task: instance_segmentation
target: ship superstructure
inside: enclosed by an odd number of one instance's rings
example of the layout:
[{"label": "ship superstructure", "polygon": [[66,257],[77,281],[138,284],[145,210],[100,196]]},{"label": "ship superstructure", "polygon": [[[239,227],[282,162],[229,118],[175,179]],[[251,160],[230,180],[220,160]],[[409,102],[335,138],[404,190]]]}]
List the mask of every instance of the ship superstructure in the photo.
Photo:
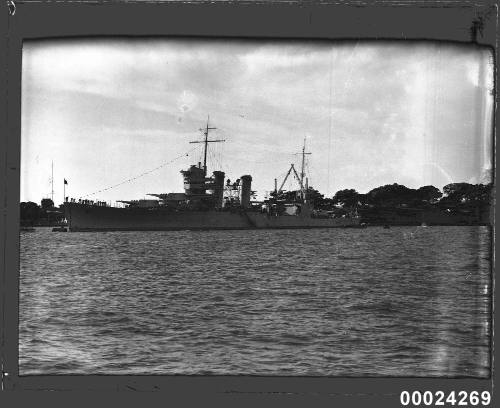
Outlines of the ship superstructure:
[{"label": "ship superstructure", "polygon": [[[302,151],[302,167],[299,175],[292,164],[279,190],[275,179],[274,195],[263,201],[252,200],[252,175],[243,175],[232,183],[222,171],[216,170],[209,176],[207,169],[207,151],[210,143],[224,142],[224,139],[210,139],[209,132],[216,129],[207,122],[203,130],[204,138],[190,143],[203,143],[203,153],[204,161],[191,166],[186,170],[181,171],[184,183],[184,193],[154,193],[148,194],[157,199],[139,200],[120,200],[124,207],[112,207],[101,201],[96,202],[85,200],[70,200],[65,202],[66,216],[71,231],[120,230],[169,230],[224,229],[287,228],[316,228],[351,227],[359,225],[359,219],[355,217],[336,218],[332,215],[317,212],[307,200],[308,180],[305,176],[304,165],[305,156],[310,153],[305,151],[305,142]],[[280,194],[287,179],[292,172],[299,182],[300,192],[293,200],[285,199]]]}]

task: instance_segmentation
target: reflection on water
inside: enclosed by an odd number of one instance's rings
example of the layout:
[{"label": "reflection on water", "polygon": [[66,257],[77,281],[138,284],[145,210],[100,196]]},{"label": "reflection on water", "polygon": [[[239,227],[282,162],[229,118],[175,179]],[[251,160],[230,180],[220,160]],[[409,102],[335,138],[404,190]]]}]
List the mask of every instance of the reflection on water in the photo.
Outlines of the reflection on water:
[{"label": "reflection on water", "polygon": [[21,235],[20,374],[227,374],[325,376],[489,376],[491,288],[490,261],[490,230],[485,227],[374,228],[355,230],[350,229],[183,232],[54,233],[44,228]]}]

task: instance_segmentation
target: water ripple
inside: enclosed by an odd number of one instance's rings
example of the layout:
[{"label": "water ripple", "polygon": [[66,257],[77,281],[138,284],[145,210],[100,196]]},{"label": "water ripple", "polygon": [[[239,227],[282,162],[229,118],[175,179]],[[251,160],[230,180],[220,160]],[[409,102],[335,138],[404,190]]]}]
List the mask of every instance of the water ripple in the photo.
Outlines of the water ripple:
[{"label": "water ripple", "polygon": [[126,232],[55,234],[44,228],[21,236],[20,307],[20,374],[144,374],[380,376],[461,376],[484,377],[489,375],[491,291],[490,272],[490,231],[484,227],[434,227],[424,228],[397,227],[389,229],[334,230]]}]

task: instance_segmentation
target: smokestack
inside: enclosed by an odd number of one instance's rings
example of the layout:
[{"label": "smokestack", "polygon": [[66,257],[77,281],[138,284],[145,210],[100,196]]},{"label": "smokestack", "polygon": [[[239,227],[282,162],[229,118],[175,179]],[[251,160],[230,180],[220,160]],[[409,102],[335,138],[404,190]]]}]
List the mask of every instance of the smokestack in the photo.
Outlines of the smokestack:
[{"label": "smokestack", "polygon": [[249,208],[250,206],[251,185],[252,177],[249,175],[245,175],[241,177],[241,189],[240,204],[241,204],[243,208]]},{"label": "smokestack", "polygon": [[220,171],[214,171],[213,173],[214,185],[213,193],[215,202],[215,208],[218,209],[222,207],[223,200],[224,184],[225,173]]}]

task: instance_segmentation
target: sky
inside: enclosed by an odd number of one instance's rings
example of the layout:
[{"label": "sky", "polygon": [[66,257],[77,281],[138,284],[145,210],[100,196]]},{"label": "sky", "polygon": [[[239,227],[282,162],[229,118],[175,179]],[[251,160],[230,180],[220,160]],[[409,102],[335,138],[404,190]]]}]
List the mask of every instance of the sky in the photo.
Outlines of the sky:
[{"label": "sky", "polygon": [[[292,163],[299,172],[304,141],[307,153],[305,170],[310,185],[329,197],[340,189],[351,188],[363,193],[382,185],[396,183],[415,188],[430,184],[440,188],[451,182],[490,182],[492,164],[493,60],[491,51],[481,47],[428,42],[389,42],[267,41],[166,39],[106,39],[34,41],[23,44],[22,100],[21,201],[39,201],[51,195],[51,170],[53,162],[54,200],[57,205],[63,201],[63,180],[67,179],[66,196],[106,201],[148,198],[147,193],[183,192],[183,183],[180,171],[201,160],[202,145],[188,143],[203,138],[201,131],[210,116],[211,138],[226,140],[209,146],[207,171],[222,170],[232,181],[247,173],[253,176],[252,186],[261,200],[274,186],[274,178],[281,184]],[[283,189],[298,189],[297,183],[290,177]]]}]

